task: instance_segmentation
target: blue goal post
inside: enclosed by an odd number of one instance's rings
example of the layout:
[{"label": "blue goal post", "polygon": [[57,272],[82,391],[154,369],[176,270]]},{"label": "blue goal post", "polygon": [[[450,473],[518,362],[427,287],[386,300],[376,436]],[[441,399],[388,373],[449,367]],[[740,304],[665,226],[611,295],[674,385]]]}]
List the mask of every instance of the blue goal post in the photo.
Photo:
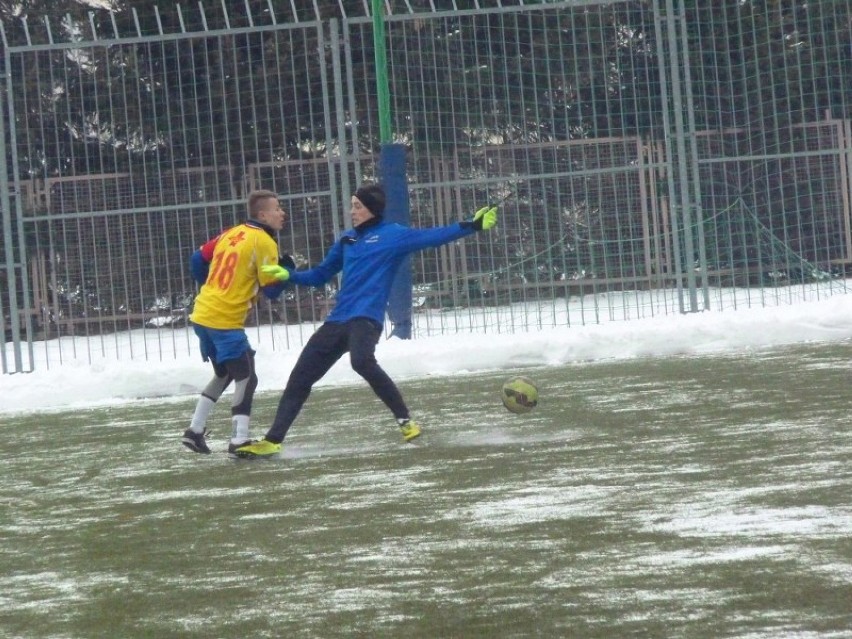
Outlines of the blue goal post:
[{"label": "blue goal post", "polygon": [[[379,175],[385,191],[386,197],[385,219],[390,222],[395,222],[406,226],[410,225],[410,206],[406,170],[406,150],[403,144],[382,144],[379,161]],[[404,339],[410,339],[412,328],[412,281],[410,257],[406,257],[400,266],[393,283],[387,309],[387,313],[392,325],[391,335]]]}]

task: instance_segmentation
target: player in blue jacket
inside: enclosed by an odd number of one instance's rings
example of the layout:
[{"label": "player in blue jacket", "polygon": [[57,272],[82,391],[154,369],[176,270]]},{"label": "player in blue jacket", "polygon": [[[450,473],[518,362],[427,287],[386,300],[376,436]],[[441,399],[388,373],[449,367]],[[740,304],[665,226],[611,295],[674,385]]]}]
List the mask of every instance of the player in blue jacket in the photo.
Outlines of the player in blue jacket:
[{"label": "player in blue jacket", "polygon": [[318,266],[304,271],[297,271],[274,265],[263,267],[263,271],[287,282],[315,287],[323,285],[342,270],[342,279],[335,306],[324,323],[308,341],[294,366],[278,406],[274,420],[264,439],[238,448],[234,453],[247,458],[266,456],[278,453],[288,430],[300,411],[312,388],[345,353],[349,352],[352,369],[363,377],[396,418],[405,441],[410,441],[419,436],[422,430],[413,420],[397,386],[375,360],[375,348],[382,332],[385,310],[397,269],[407,255],[418,250],[442,245],[496,225],[496,207],[485,207],[477,211],[472,220],[441,227],[415,229],[384,221],[385,193],[379,185],[369,184],[359,188],[351,199],[352,228],[341,236]]}]

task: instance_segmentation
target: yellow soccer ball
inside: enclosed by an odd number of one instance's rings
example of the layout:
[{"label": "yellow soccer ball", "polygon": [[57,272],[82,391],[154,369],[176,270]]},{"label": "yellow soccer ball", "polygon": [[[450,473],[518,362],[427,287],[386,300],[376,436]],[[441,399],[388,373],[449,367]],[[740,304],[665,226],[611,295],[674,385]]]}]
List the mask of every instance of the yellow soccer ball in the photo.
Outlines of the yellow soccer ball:
[{"label": "yellow soccer ball", "polygon": [[529,412],[538,404],[538,389],[532,381],[524,377],[513,377],[505,382],[502,387],[501,396],[502,402],[506,409],[513,413],[520,414]]}]

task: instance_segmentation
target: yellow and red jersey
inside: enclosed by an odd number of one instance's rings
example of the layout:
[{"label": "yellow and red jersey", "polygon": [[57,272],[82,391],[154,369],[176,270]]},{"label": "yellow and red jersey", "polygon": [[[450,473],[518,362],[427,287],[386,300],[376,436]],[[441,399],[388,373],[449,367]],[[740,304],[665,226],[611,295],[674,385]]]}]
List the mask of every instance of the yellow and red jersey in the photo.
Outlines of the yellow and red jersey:
[{"label": "yellow and red jersey", "polygon": [[216,329],[235,329],[244,328],[246,318],[258,294],[260,287],[279,282],[276,278],[262,273],[260,269],[262,265],[274,265],[278,263],[278,249],[276,241],[262,225],[250,221],[231,228],[204,244],[200,249],[203,259],[210,263],[209,273],[196,299],[190,319],[195,324]]}]

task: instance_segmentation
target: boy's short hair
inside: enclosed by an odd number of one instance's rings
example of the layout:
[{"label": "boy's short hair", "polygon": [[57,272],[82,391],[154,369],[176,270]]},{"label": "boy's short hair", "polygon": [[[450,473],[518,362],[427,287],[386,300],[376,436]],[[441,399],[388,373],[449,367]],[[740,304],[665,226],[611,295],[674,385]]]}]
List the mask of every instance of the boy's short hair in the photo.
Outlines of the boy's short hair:
[{"label": "boy's short hair", "polygon": [[250,193],[248,197],[248,211],[250,219],[257,219],[257,216],[262,207],[263,202],[268,199],[273,199],[278,200],[278,194],[269,190],[255,190]]}]

